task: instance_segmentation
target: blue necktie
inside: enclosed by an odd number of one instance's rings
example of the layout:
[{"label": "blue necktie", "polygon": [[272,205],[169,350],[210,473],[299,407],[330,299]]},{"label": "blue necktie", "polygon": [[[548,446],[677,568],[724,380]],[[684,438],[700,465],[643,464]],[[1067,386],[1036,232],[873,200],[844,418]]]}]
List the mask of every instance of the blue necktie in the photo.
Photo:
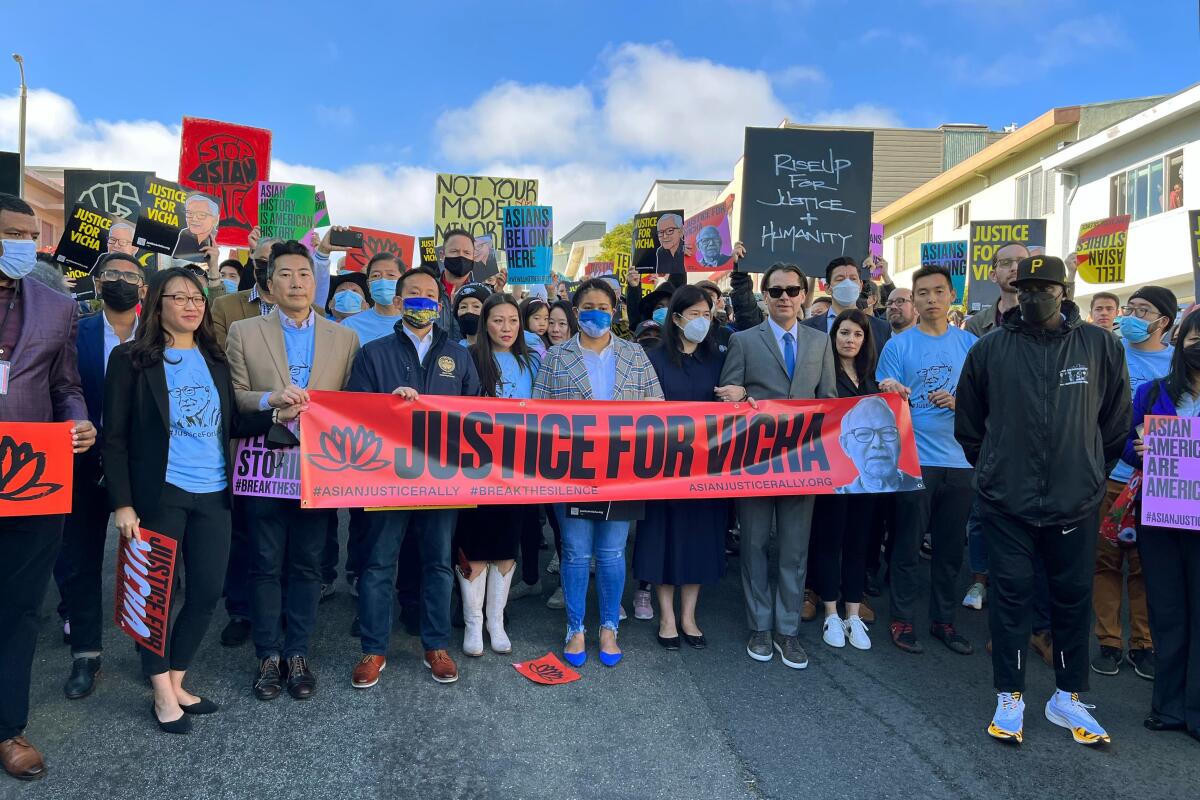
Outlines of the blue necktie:
[{"label": "blue necktie", "polygon": [[785,332],[782,338],[783,344],[783,352],[785,367],[790,380],[793,377],[796,363],[796,356],[794,338],[790,332]]}]

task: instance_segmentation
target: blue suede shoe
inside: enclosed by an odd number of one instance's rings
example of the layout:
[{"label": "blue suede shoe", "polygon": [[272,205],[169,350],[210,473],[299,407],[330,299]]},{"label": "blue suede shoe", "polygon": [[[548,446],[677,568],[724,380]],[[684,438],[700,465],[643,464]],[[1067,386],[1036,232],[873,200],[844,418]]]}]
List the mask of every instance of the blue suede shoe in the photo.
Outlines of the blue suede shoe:
[{"label": "blue suede shoe", "polygon": [[[567,663],[576,668],[583,666],[587,659],[587,654],[586,650],[578,653],[571,653],[564,650],[562,654]],[[603,652],[601,655],[602,660],[605,658]]]},{"label": "blue suede shoe", "polygon": [[608,667],[614,667],[623,659],[623,653],[610,654],[601,650],[599,656],[601,663]]}]

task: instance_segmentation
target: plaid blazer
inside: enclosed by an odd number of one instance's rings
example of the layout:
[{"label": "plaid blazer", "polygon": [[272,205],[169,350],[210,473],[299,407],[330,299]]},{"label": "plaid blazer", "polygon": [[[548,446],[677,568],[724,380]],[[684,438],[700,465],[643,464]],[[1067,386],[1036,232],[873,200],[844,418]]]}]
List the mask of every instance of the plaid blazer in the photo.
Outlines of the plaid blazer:
[{"label": "plaid blazer", "polygon": [[[572,400],[590,400],[594,398],[578,335],[548,350],[534,383],[533,398]],[[616,373],[613,400],[663,399],[663,393],[655,371],[641,346],[613,335],[611,339],[616,365]]]}]

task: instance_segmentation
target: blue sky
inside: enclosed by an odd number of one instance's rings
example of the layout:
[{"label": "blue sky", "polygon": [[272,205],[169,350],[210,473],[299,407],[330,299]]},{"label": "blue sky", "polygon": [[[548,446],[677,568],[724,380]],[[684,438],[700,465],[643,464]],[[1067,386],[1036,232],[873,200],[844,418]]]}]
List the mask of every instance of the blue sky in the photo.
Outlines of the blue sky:
[{"label": "blue sky", "polygon": [[[273,2],[121,3],[117,13],[82,11],[79,3],[26,4],[7,13],[6,44],[26,56],[31,90],[30,163],[152,168],[170,176],[171,141],[182,115],[206,116],[273,129],[276,178],[328,183],[332,215],[397,229],[426,227],[432,209],[432,172],[517,170],[543,180],[543,201],[555,204],[558,231],[584,217],[618,220],[640,202],[654,177],[726,178],[740,151],[740,128],[746,124],[775,125],[783,116],[802,121],[935,126],[943,122],[1025,123],[1050,107],[1178,91],[1200,76],[1196,3],[1177,1],[1149,4],[1075,0],[925,0],[881,2],[755,0],[677,3],[459,2],[454,4]],[[0,93],[0,148],[16,149],[11,92]],[[189,21],[200,7],[213,9],[200,27]]]}]

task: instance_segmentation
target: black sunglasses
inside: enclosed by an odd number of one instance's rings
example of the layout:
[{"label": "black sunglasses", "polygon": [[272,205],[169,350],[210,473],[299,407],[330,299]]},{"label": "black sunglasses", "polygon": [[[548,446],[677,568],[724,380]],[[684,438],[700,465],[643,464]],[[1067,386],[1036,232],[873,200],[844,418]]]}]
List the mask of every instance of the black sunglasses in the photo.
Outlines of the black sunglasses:
[{"label": "black sunglasses", "polygon": [[795,286],[788,287],[771,287],[766,290],[768,295],[774,299],[780,299],[786,293],[789,298],[795,298],[799,296],[803,287]]}]

